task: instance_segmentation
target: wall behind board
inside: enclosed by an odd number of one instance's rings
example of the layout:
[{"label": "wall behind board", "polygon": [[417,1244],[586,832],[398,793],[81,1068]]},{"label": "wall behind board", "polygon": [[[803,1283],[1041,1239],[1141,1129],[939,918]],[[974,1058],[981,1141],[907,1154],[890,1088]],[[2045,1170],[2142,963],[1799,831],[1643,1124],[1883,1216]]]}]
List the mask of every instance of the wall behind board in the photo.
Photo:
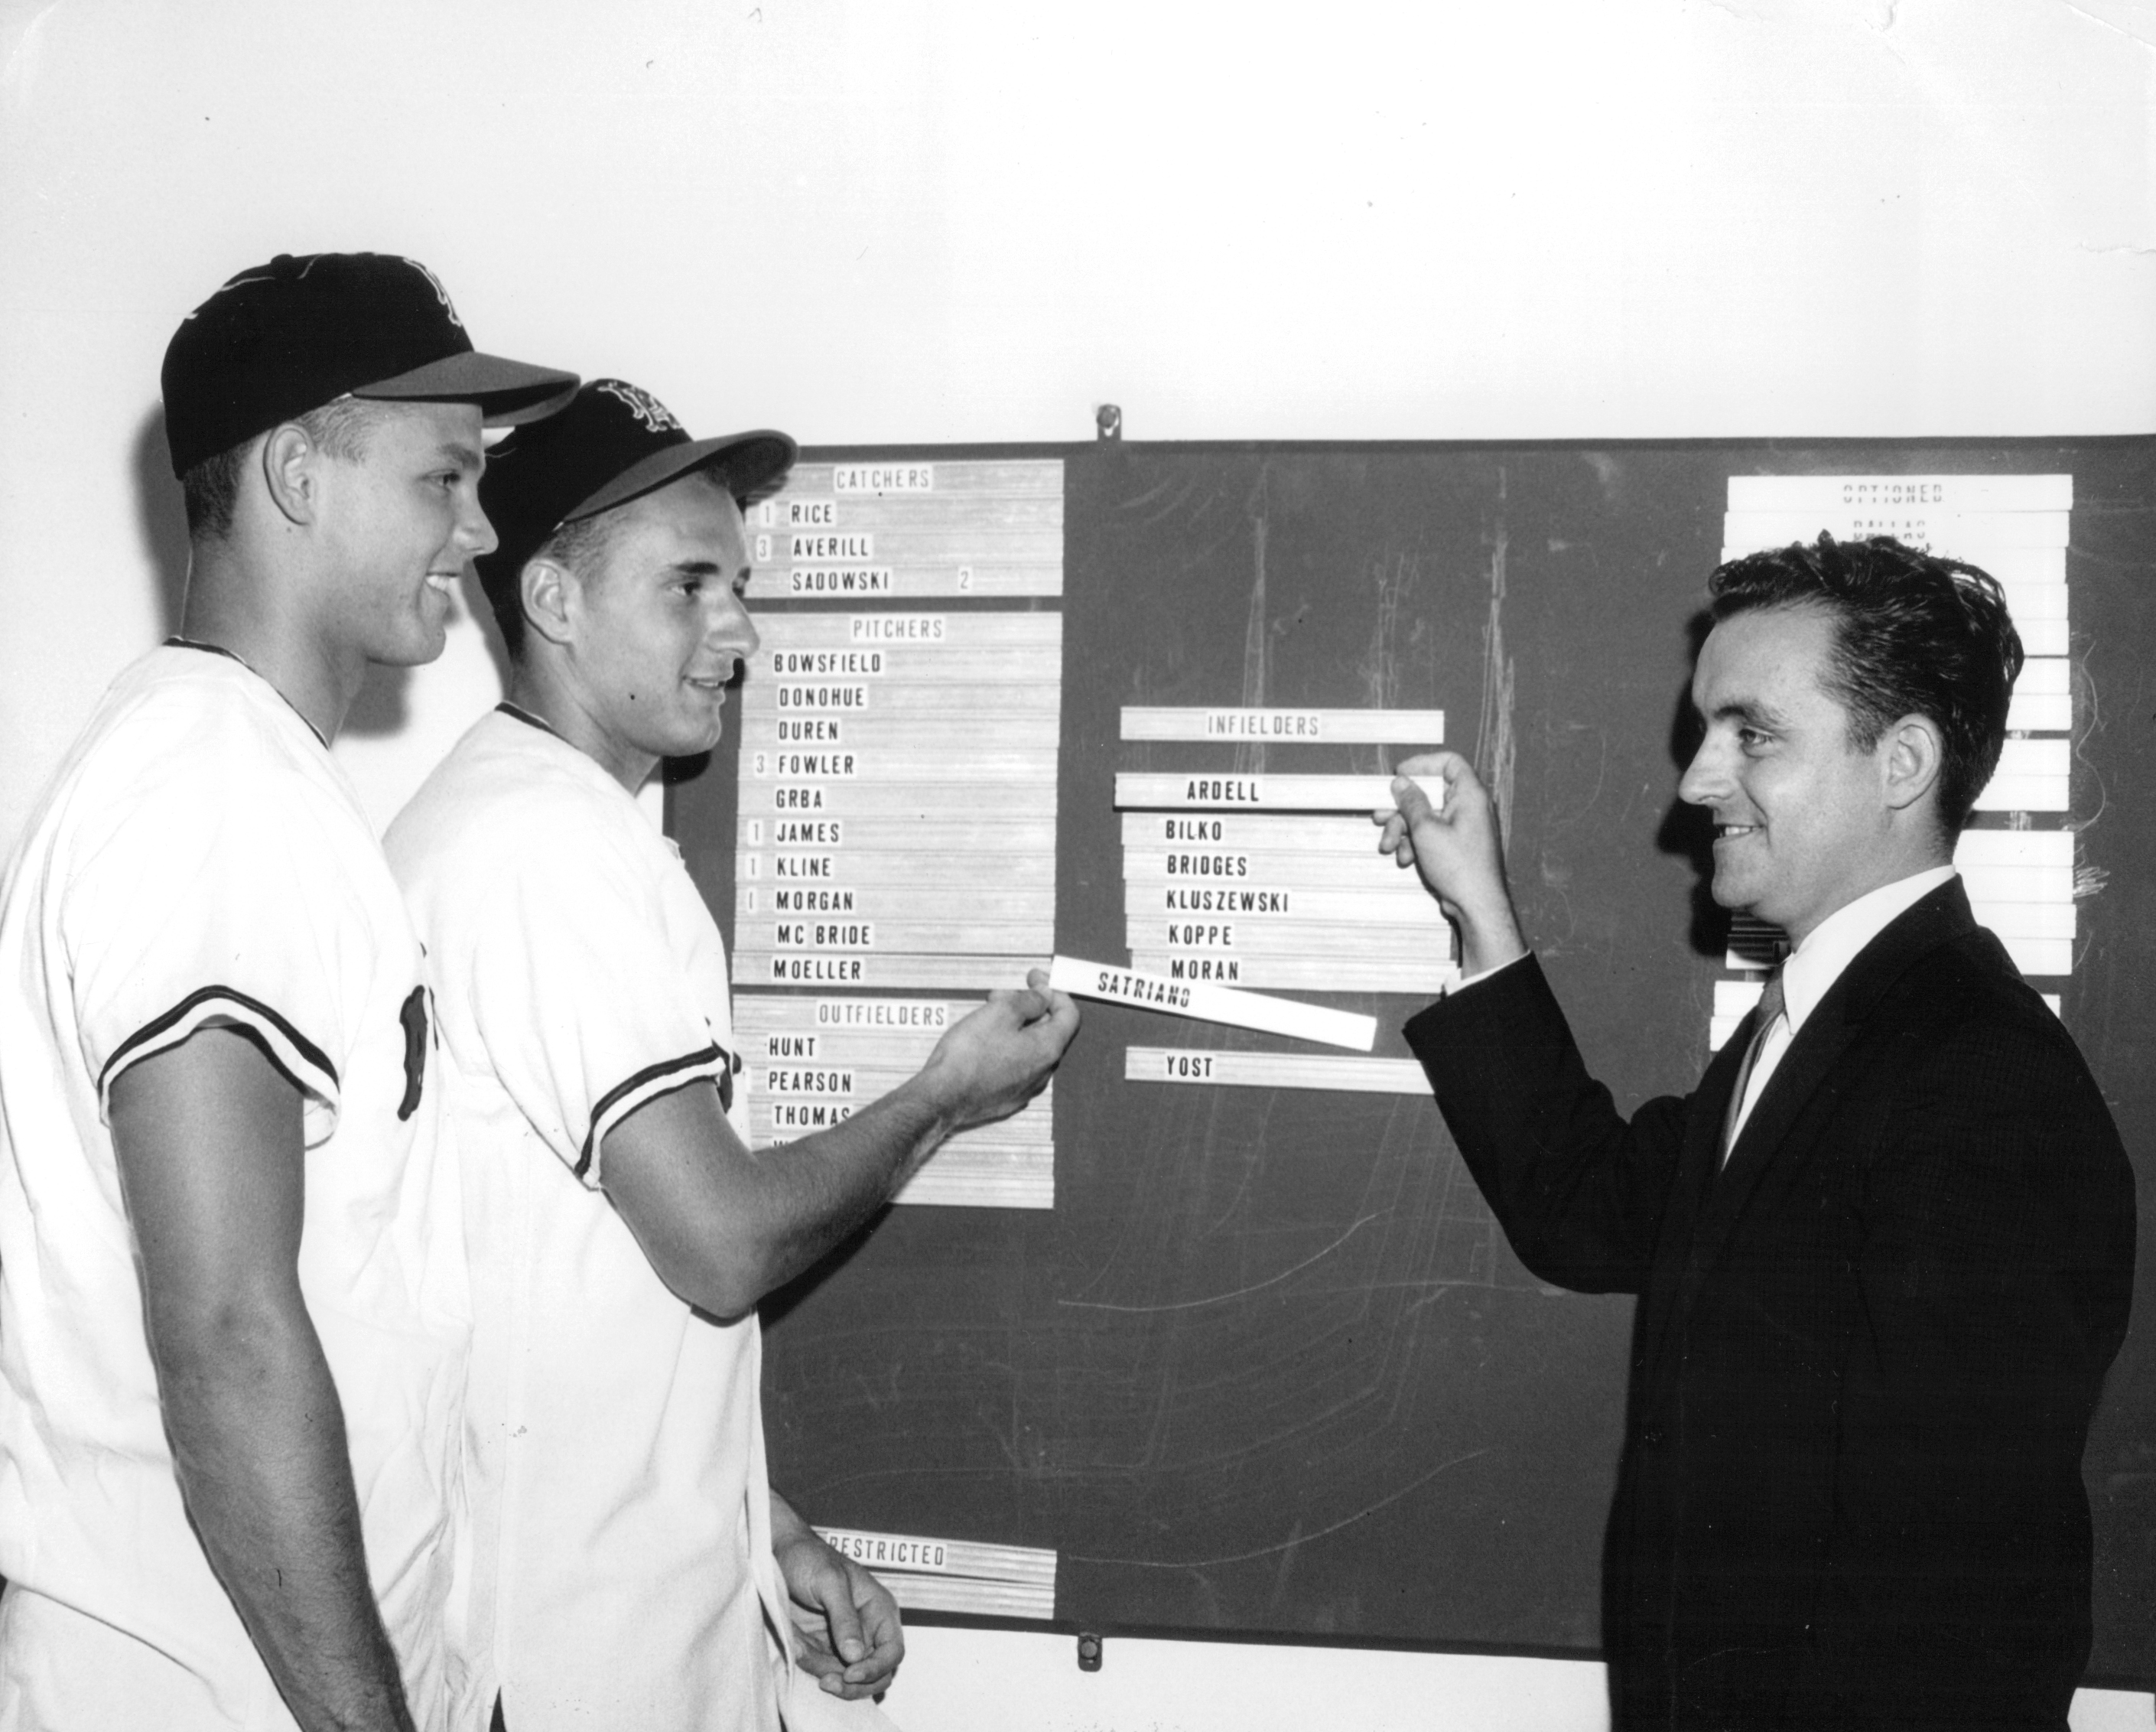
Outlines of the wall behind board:
[{"label": "wall behind board", "polygon": [[[0,0],[0,568],[12,627],[0,640],[0,845],[114,671],[166,630],[185,563],[154,394],[158,357],[177,319],[230,271],[278,251],[360,246],[409,252],[438,270],[484,347],[648,383],[698,430],[777,424],[813,442],[1083,438],[1096,402],[1121,401],[1132,437],[1346,439],[2118,432],[2156,427],[2150,13],[2145,0],[1851,0],[1402,8],[1359,0],[1326,10],[1196,4],[625,0],[598,15],[572,0],[295,8],[266,0]],[[384,819],[482,698],[487,657],[467,642],[440,669],[383,681],[344,753]]]},{"label": "wall behind board", "polygon": [[[1190,4],[619,0],[603,13],[568,0],[295,8],[266,0],[0,0],[0,840],[6,847],[112,673],[170,629],[185,556],[155,401],[157,361],[176,321],[229,271],[277,251],[360,246],[410,252],[439,270],[484,346],[650,384],[699,432],[773,423],[814,441],[1060,440],[1085,434],[1096,403],[1120,400],[1140,438],[1406,438],[2144,431],[2156,427],[2149,25],[2147,0],[1852,0],[1425,8],[1238,8]],[[497,687],[481,629],[463,620],[440,664],[374,686],[339,753],[383,821]]]}]

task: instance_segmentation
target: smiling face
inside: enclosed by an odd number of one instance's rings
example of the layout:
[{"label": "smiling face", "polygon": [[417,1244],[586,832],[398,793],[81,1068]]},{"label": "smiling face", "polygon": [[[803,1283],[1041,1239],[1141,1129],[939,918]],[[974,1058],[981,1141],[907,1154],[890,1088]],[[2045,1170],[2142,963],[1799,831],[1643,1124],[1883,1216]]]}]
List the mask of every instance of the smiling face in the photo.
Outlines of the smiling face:
[{"label": "smiling face", "polygon": [[1782,926],[1797,943],[1837,908],[1911,871],[1908,799],[1897,794],[1894,729],[1867,752],[1851,743],[1845,707],[1824,687],[1835,631],[1830,615],[1814,607],[1794,607],[1743,612],[1717,624],[1701,651],[1691,697],[1706,732],[1679,786],[1681,798],[1711,809],[1716,825],[1712,892],[1717,903]]},{"label": "smiling face", "polygon": [[323,532],[329,585],[324,603],[338,641],[371,661],[408,666],[434,660],[444,647],[447,622],[459,578],[473,558],[495,546],[495,537],[477,501],[477,485],[483,465],[480,410],[460,403],[371,405],[364,435],[352,456],[323,456]]},{"label": "smiling face", "polygon": [[751,568],[742,512],[731,496],[702,473],[694,473],[613,510],[602,552],[585,574],[572,576],[563,592],[570,630],[565,649],[578,710],[590,727],[583,743],[619,778],[634,786],[657,759],[708,752],[722,738],[725,688],[759,642],[742,600]]}]

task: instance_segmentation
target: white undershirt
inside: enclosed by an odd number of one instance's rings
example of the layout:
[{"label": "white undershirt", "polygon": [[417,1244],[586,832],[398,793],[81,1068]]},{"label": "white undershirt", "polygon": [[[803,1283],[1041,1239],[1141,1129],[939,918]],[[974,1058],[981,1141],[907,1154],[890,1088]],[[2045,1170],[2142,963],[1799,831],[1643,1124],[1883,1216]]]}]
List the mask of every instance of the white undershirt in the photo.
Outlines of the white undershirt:
[{"label": "white undershirt", "polygon": [[[1815,928],[1783,964],[1784,1011],[1769,1030],[1753,1065],[1743,1101],[1728,1138],[1732,1147],[1797,1031],[1851,962],[1887,925],[1927,895],[1956,876],[1956,868],[1948,864],[1927,870],[1881,887],[1841,907]],[[1450,984],[1446,995],[1455,994],[1491,978],[1524,959],[1516,959]]]},{"label": "white undershirt", "polygon": [[1820,923],[1790,954],[1782,967],[1784,1012],[1768,1029],[1751,1070],[1745,1096],[1729,1133],[1732,1148],[1783,1056],[1806,1020],[1855,958],[1895,919],[1930,892],[1956,876],[1955,867],[1947,864],[1885,885],[1843,906]]}]

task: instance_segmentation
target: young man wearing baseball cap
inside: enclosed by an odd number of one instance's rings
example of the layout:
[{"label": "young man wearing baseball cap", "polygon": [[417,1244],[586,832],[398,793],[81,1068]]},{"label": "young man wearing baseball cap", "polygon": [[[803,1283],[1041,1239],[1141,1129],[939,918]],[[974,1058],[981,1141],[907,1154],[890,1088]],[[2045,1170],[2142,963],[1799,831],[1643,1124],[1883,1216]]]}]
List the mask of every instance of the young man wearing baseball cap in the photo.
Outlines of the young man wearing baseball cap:
[{"label": "young man wearing baseball cap", "polygon": [[598,380],[554,420],[514,434],[494,455],[481,493],[502,544],[480,568],[511,650],[511,698],[467,733],[389,830],[389,858],[438,969],[440,1023],[466,1187],[475,1320],[469,1426],[475,1529],[470,1665],[495,1680],[510,1732],[615,1724],[654,1732],[811,1726],[819,1714],[866,1716],[903,1650],[895,1606],[874,1578],[829,1550],[767,1488],[758,1389],[757,1301],[860,1225],[911,1163],[955,1130],[1011,1113],[1043,1087],[1078,1024],[1075,1009],[1036,974],[1026,990],[1001,993],[948,1032],[921,1074],[834,1129],[770,1152],[749,1148],[721,938],[676,854],[633,798],[663,758],[707,752],[721,739],[725,691],[758,641],[742,600],[750,568],[739,499],[778,480],[793,459],[793,442],[771,432],[695,441],[653,397],[618,380]]},{"label": "young man wearing baseball cap", "polygon": [[234,277],[186,319],[167,350],[162,378],[168,444],[187,502],[192,559],[181,633],[118,676],[34,814],[0,888],[0,1722],[35,1727],[445,1728],[455,1714],[444,1637],[458,1411],[470,1323],[455,1175],[436,1134],[441,1095],[419,948],[372,830],[327,749],[371,662],[416,665],[439,654],[454,578],[494,538],[477,501],[483,424],[542,414],[573,388],[573,377],[476,353],[439,281],[411,260],[365,254],[283,257]]}]

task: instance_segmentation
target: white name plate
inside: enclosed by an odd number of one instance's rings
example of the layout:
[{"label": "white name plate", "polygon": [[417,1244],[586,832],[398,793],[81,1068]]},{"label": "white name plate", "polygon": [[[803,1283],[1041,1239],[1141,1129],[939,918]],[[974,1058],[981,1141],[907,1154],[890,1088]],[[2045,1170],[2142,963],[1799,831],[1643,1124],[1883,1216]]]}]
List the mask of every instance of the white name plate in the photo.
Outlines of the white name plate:
[{"label": "white name plate", "polygon": [[974,596],[995,599],[1060,596],[1065,592],[1061,565],[1019,566],[976,555],[970,559],[917,566],[759,568],[752,573],[745,594],[751,604],[783,599],[917,599]]},{"label": "white name plate", "polygon": [[2061,866],[2071,871],[2074,864],[2075,833],[2063,830],[2012,830],[1999,829],[1967,829],[1957,839],[1953,856],[1957,866]]},{"label": "white name plate", "polygon": [[1367,813],[1342,816],[1229,813],[1200,817],[1127,810],[1120,818],[1122,840],[1127,848],[1179,848],[1193,845],[1219,845],[1231,848],[1290,853],[1331,853],[1374,856],[1378,833]]},{"label": "white name plate", "polygon": [[2069,732],[2072,727],[2072,705],[2070,695],[2041,695],[2024,696],[2017,694],[2010,699],[2006,726],[2011,731],[2026,732]]},{"label": "white name plate", "polygon": [[2053,939],[2070,942],[2076,936],[2076,907],[2072,902],[1988,901],[1972,897],[1972,911],[1978,923],[1989,928],[2002,939]]},{"label": "white name plate", "polygon": [[2000,580],[2010,614],[2019,630],[2028,621],[2041,619],[2066,619],[2069,616],[2069,588],[2066,583],[2010,583]]},{"label": "white name plate", "polygon": [[895,783],[775,779],[741,784],[741,810],[771,816],[879,816],[911,820],[917,823],[947,821],[963,815],[985,809],[1016,816],[1052,817],[1056,809],[1056,784],[1052,778],[1031,779],[952,781],[938,783]]},{"label": "white name plate", "polygon": [[1389,776],[1194,773],[1163,773],[1122,772],[1115,776],[1115,799],[1117,808],[1154,809],[1271,809],[1290,810],[1371,811],[1393,804]]},{"label": "white name plate", "polygon": [[1061,493],[1038,494],[928,492],[883,497],[855,494],[844,497],[799,494],[790,486],[779,495],[750,507],[744,522],[752,532],[932,527],[992,534],[998,531],[1060,529],[1065,522]]},{"label": "white name plate", "polygon": [[875,1571],[903,1570],[1053,1586],[1056,1568],[1055,1551],[960,1540],[947,1540],[820,1527],[814,1529],[834,1550]]},{"label": "white name plate", "polygon": [[1050,964],[1050,985],[1073,996],[1124,1004],[1192,1019],[1274,1033],[1368,1052],[1375,1044],[1375,1018],[1209,984],[1169,979],[1163,974],[1057,955]]},{"label": "white name plate", "polygon": [[935,490],[936,465],[928,462],[910,463],[902,462],[855,463],[834,464],[829,473],[828,483],[835,494],[867,494],[870,495],[929,493]]},{"label": "white name plate", "polygon": [[832,650],[901,646],[957,649],[1060,648],[1063,620],[1060,612],[1038,611],[942,613],[896,610],[874,613],[788,613],[765,616],[756,622],[764,650]]},{"label": "white name plate", "polygon": [[[882,1095],[873,1093],[854,1097],[787,1097],[751,1102],[749,1111],[752,1140],[758,1146],[778,1147],[836,1127],[873,1104]],[[960,1141],[979,1152],[981,1160],[1053,1154],[1052,1120],[1037,1102],[1014,1118],[962,1133],[946,1148],[957,1146]]]},{"label": "white name plate", "polygon": [[736,984],[760,987],[831,987],[859,989],[986,991],[1023,988],[1028,971],[1042,966],[1042,955],[994,955],[813,953],[740,949],[732,957],[732,979]]},{"label": "white name plate", "polygon": [[1358,854],[1280,854],[1201,846],[1183,849],[1126,851],[1123,875],[1129,886],[1194,882],[1262,883],[1350,890],[1358,895],[1426,897],[1412,870],[1376,851],[1377,830],[1368,830],[1367,850]]},{"label": "white name plate", "polygon": [[2069,742],[2009,739],[2004,743],[1997,773],[2002,776],[2052,776],[2063,779],[2070,773],[2071,749]]},{"label": "white name plate", "polygon": [[1127,741],[1214,741],[1299,743],[1441,744],[1444,739],[1444,712],[1440,710],[1355,710],[1271,708],[1187,708],[1124,707],[1121,712],[1121,737]]},{"label": "white name plate", "polygon": [[1988,548],[2062,548],[2068,545],[2069,515],[2066,511],[1969,512],[1930,507],[1851,511],[1845,507],[1808,512],[1730,512],[1725,517],[1724,542],[1732,546],[1768,549],[1813,540],[1823,531],[1843,541],[1889,535],[1910,546],[1942,549],[1980,546]]},{"label": "white name plate", "polygon": [[2074,900],[2074,871],[2070,863],[2055,866],[1964,865],[1959,868],[1962,880],[1973,902],[2071,903]]},{"label": "white name plate", "polygon": [[[1049,857],[1050,864],[1056,841],[1053,818],[1011,820],[1001,815],[984,822],[942,814],[927,822],[906,818],[803,816],[783,818],[742,814],[741,845],[746,849],[793,851],[838,849],[939,859],[947,877],[952,856],[963,853]],[[983,873],[1000,873],[1011,868],[1008,860],[983,864]]]},{"label": "white name plate", "polygon": [[1348,969],[1373,963],[1390,964],[1401,961],[1404,948],[1426,953],[1427,959],[1440,968],[1451,965],[1453,944],[1450,928],[1442,922],[1419,926],[1373,918],[1358,924],[1266,921],[1217,915],[1127,919],[1126,943],[1134,956],[1140,951],[1233,955],[1246,958],[1331,958]]},{"label": "white name plate", "polygon": [[1009,781],[1052,779],[1056,771],[1057,748],[1013,748],[978,731],[973,741],[942,751],[907,752],[870,747],[788,744],[744,749],[742,758],[748,775],[759,779],[880,780],[887,782]]},{"label": "white name plate", "polygon": [[947,683],[895,685],[867,677],[771,676],[757,672],[745,681],[738,693],[743,719],[767,715],[866,716],[877,721],[893,717],[968,717],[978,727],[992,727],[998,717],[1009,715],[1060,715],[1060,677],[1043,686],[1008,684],[971,686]]},{"label": "white name plate", "polygon": [[857,507],[844,513],[851,525],[752,531],[749,551],[753,563],[787,579],[786,592],[814,599],[853,596],[881,600],[894,593],[891,580],[900,573],[942,576],[950,586],[940,593],[968,594],[973,562],[982,561],[999,570],[1029,569],[1048,575],[1060,573],[1063,550],[1060,528],[1033,522],[1016,521],[1009,510],[924,512],[887,505],[874,511]]},{"label": "white name plate", "polygon": [[2073,477],[2067,474],[1884,475],[1849,475],[1732,476],[1727,482],[1727,508],[1730,512],[1812,512],[1831,510],[1866,512],[1928,507],[1968,511],[2066,511],[2073,504]]},{"label": "white name plate", "polygon": [[790,470],[785,488],[775,499],[826,495],[865,496],[971,494],[1062,496],[1064,465],[1060,458],[958,460],[940,459],[911,462],[893,460],[802,463]]},{"label": "white name plate", "polygon": [[810,998],[743,994],[735,997],[733,1006],[736,1031],[775,1030],[921,1036],[932,1041],[980,1005],[981,1001],[871,998]]},{"label": "white name plate", "polygon": [[1374,893],[1361,889],[1313,888],[1289,884],[1176,881],[1132,881],[1127,884],[1126,914],[1132,919],[1236,918],[1265,923],[1295,922],[1379,927],[1393,932],[1405,928],[1439,929],[1446,925],[1441,909],[1416,881],[1400,890]]},{"label": "white name plate", "polygon": [[1060,564],[1064,551],[1061,529],[1010,522],[990,525],[952,521],[947,512],[908,511],[893,501],[882,507],[880,527],[869,528],[865,512],[845,511],[851,501],[841,501],[841,514],[852,519],[854,527],[819,531],[752,528],[748,551],[757,566],[845,565],[873,562],[890,568],[950,567],[969,558],[988,556],[1004,564],[1051,568]]},{"label": "white name plate", "polygon": [[[1028,643],[1006,646],[905,643],[838,648],[771,647],[767,641],[757,655],[742,689],[745,697],[767,681],[783,686],[808,684],[813,691],[836,682],[995,686],[1060,680],[1060,650],[1059,646]],[[989,696],[976,696],[975,708],[992,711],[998,703]],[[810,705],[790,706],[782,693],[772,707],[816,707]]]},{"label": "white name plate", "polygon": [[767,886],[773,888],[846,884],[861,889],[893,887],[955,896],[969,894],[975,886],[1026,896],[1054,891],[1055,862],[1046,851],[954,848],[947,851],[875,851],[852,841],[843,847],[762,851],[740,855],[737,891]]},{"label": "white name plate", "polygon": [[2021,639],[2025,654],[2034,656],[2063,656],[2070,652],[2071,644],[2068,621],[2064,618],[2039,619],[2016,622],[2016,629]]},{"label": "white name plate", "polygon": [[1979,811],[2065,811],[2068,809],[2071,742],[2061,739],[2010,739],[2005,741],[1997,772],[1974,802]]},{"label": "white name plate", "polygon": [[978,747],[987,734],[998,749],[1054,750],[1059,743],[1060,717],[1050,712],[1000,714],[985,726],[978,717],[957,715],[870,716],[828,713],[783,713],[773,711],[744,718],[739,734],[744,749],[788,749],[870,748],[884,752],[940,753]]},{"label": "white name plate", "polygon": [[1419,1062],[1412,1059],[1337,1057],[1313,1055],[1142,1047],[1126,1049],[1126,1081],[1384,1093],[1427,1097],[1431,1087]]},{"label": "white name plate", "polygon": [[1052,923],[1040,920],[999,923],[945,919],[873,920],[846,916],[807,915],[764,921],[737,928],[737,943],[743,950],[840,950],[1020,954],[1052,948]]},{"label": "white name plate", "polygon": [[1235,988],[1296,992],[1366,992],[1428,998],[1436,994],[1459,970],[1442,958],[1401,959],[1386,957],[1287,956],[1245,955],[1234,953],[1133,949],[1132,969],[1178,984],[1211,984]]},{"label": "white name plate", "polygon": [[1053,1148],[1048,1147],[1018,1149],[974,1144],[971,1131],[941,1147],[892,1193],[895,1205],[1052,1209],[1055,1202]]},{"label": "white name plate", "polygon": [[1045,1620],[1054,1617],[1057,1555],[1052,1550],[820,1528],[815,1530],[834,1549],[873,1571],[905,1609]]},{"label": "white name plate", "polygon": [[962,905],[968,917],[998,923],[1053,922],[1055,901],[1052,885],[1033,890],[1009,888],[993,878],[973,884],[952,873],[947,861],[943,882],[874,886],[807,881],[737,881],[737,921],[744,923],[764,917],[857,917],[876,922],[911,919],[946,912],[951,905]]},{"label": "white name plate", "polygon": [[[894,1079],[888,1087],[850,1096],[785,1096],[751,1101],[750,1112],[751,1134],[757,1143],[777,1144],[834,1128],[880,1099],[906,1078],[902,1075]],[[1003,1149],[1052,1150],[1052,1120],[1037,1104],[992,1128],[993,1136],[983,1140]]]},{"label": "white name plate", "polygon": [[737,1027],[735,1049],[748,1065],[819,1065],[867,1074],[890,1072],[906,1077],[918,1071],[932,1053],[937,1036],[932,1034],[898,1032],[881,1034],[772,1028],[753,1030]]}]

